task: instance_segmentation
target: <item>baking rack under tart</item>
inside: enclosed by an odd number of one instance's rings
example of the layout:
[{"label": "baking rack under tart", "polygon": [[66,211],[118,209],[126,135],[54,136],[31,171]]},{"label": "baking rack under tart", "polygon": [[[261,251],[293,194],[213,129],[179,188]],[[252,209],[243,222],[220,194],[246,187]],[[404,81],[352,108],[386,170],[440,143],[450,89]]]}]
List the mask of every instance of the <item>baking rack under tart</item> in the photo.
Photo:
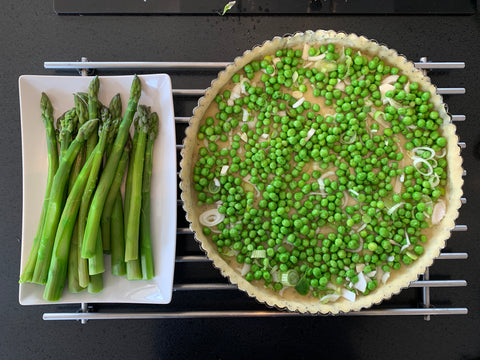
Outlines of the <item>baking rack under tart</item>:
[{"label": "baking rack under tart", "polygon": [[[177,204],[177,243],[175,265],[175,273],[172,303],[165,305],[108,304],[81,303],[79,308],[74,305],[64,305],[55,313],[44,313],[43,320],[77,320],[84,324],[89,320],[122,319],[210,318],[243,317],[274,317],[323,316],[284,311],[267,308],[241,291],[234,285],[228,283],[201,250],[188,226],[179,189]],[[177,159],[181,159],[180,152],[183,147],[183,135],[193,108],[196,100],[204,94],[205,90],[196,88],[175,88],[175,79],[200,74],[215,77],[217,72],[227,66],[229,62],[92,62],[83,57],[81,61],[63,62],[44,62],[44,68],[59,71],[78,71],[80,75],[89,75],[95,72],[112,72],[124,74],[164,72],[170,74],[174,85],[173,94],[176,114],[175,119],[177,138]],[[400,294],[368,309],[338,314],[343,316],[423,316],[426,321],[434,315],[466,315],[469,310],[465,307],[455,307],[448,298],[432,299],[431,288],[452,288],[468,286],[466,280],[454,280],[447,274],[431,277],[428,267],[422,277],[416,281],[411,282],[409,287]],[[419,62],[414,63],[415,67],[424,71],[431,70],[439,70],[446,72],[457,69],[464,69],[465,62],[429,62],[426,57],[422,57]],[[459,262],[468,258],[467,252],[449,252],[447,246],[435,260]],[[437,88],[437,92],[444,96],[465,94],[465,88],[457,87]],[[454,114],[450,116],[454,122],[466,121],[466,115]],[[457,225],[452,231],[467,231],[467,225]],[[463,141],[457,144],[462,149],[467,146]],[[462,205],[466,203],[466,198],[461,198]],[[462,176],[466,176],[465,169]]]}]

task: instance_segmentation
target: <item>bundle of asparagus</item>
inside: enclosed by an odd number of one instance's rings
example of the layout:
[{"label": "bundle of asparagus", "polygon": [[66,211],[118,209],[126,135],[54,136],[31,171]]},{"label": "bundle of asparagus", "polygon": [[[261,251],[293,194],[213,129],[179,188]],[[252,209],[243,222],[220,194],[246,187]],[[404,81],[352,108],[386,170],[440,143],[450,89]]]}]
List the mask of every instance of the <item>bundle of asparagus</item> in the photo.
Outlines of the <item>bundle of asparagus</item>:
[{"label": "bundle of asparagus", "polygon": [[[128,280],[141,279],[152,279],[154,275],[150,236],[150,183],[153,164],[152,160],[153,148],[158,132],[159,116],[146,105],[138,105],[141,92],[141,83],[136,75],[132,82],[127,109],[123,115],[120,94],[115,95],[107,106],[102,105],[98,98],[100,83],[98,76],[92,79],[87,92],[74,94],[74,107],[55,121],[53,115],[53,107],[46,93],[42,93],[40,106],[42,119],[46,128],[48,161],[47,186],[36,234],[27,262],[20,276],[20,283],[27,282],[45,285],[44,299],[57,302],[61,297],[67,282],[69,291],[74,293],[86,290],[93,293],[103,290],[104,254],[111,254],[111,271],[114,276],[126,276]],[[126,172],[125,196],[122,197],[121,187]],[[130,137],[132,122],[134,126],[134,137]]]}]

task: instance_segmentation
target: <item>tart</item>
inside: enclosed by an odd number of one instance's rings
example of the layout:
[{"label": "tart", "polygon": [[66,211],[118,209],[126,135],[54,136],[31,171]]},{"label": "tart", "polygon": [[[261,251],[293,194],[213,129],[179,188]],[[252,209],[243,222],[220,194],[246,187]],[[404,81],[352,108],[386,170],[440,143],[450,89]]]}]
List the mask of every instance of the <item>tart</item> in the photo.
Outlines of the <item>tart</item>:
[{"label": "tart", "polygon": [[246,52],[218,75],[195,108],[185,137],[181,163],[181,194],[188,220],[196,238],[216,267],[234,284],[259,301],[276,308],[305,313],[335,314],[367,308],[398,293],[425,272],[439,254],[455,225],[462,193],[462,161],[455,130],[441,97],[426,76],[396,51],[357,35],[318,30],[276,38]]}]

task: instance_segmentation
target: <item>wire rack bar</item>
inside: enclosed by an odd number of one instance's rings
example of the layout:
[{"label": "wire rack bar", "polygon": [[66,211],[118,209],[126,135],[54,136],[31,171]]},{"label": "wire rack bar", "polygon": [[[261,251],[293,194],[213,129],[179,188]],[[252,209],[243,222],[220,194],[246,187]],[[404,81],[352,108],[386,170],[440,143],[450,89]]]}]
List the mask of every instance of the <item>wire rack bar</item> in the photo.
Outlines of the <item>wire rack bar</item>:
[{"label": "wire rack bar", "polygon": [[[205,256],[201,255],[188,255],[186,256],[176,256],[175,261],[177,263],[195,263],[210,262],[211,260]],[[435,259],[442,260],[455,260],[466,259],[468,258],[468,254],[464,252],[459,252],[457,253],[442,253]]]},{"label": "wire rack bar", "polygon": [[[177,123],[184,124],[182,123],[188,124],[190,120],[190,117],[183,117],[177,116],[179,117],[175,117],[175,122]],[[466,120],[466,116],[464,115],[451,115],[452,121],[457,122],[464,121]]]},{"label": "wire rack bar", "polygon": [[[230,290],[238,290],[237,286],[232,284],[222,283],[190,283],[186,284],[174,284],[173,289],[175,291],[207,291]],[[410,283],[409,287],[414,288],[432,288],[455,287],[462,287],[467,286],[467,282],[464,280],[418,280]]]},{"label": "wire rack bar", "polygon": [[[173,96],[196,97],[200,97],[204,95],[206,90],[202,89],[174,89],[172,90]],[[438,94],[443,95],[459,95],[467,93],[465,88],[458,87],[460,88],[437,88],[437,90]]]},{"label": "wire rack bar", "polygon": [[[232,63],[230,62],[146,62],[119,62],[85,61],[64,62],[44,62],[44,67],[47,69],[65,70],[69,69],[73,70],[84,69],[106,69],[129,70],[139,69],[160,70],[168,71],[169,70],[220,70]],[[446,70],[457,69],[461,69],[465,68],[465,62],[415,62],[414,64],[417,69],[441,69]]]},{"label": "wire rack bar", "polygon": [[[281,311],[272,311],[274,310],[261,311],[233,310],[235,311],[193,311],[171,312],[149,312],[143,313],[139,312],[127,313],[94,313],[90,312],[82,313],[47,313],[43,315],[43,320],[79,320],[83,323],[89,320],[113,320],[170,319],[217,318],[241,318],[252,317],[261,318],[288,317],[303,317],[312,315]],[[468,315],[468,308],[431,308],[427,309],[421,308],[406,308],[384,309],[373,310],[369,309],[356,312],[352,312],[339,314],[339,316],[412,316],[439,315]]]}]

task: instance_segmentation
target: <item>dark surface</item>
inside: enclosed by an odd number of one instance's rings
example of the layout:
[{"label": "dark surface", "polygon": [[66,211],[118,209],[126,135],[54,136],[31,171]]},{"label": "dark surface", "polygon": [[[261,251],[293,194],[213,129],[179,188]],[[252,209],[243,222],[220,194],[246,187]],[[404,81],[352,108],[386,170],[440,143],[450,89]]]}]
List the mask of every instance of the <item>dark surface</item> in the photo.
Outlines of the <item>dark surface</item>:
[{"label": "dark surface", "polygon": [[[477,238],[480,229],[478,204],[479,198],[480,173],[478,168],[480,131],[478,125],[478,106],[480,63],[480,20],[480,16],[279,16],[243,17],[197,16],[59,16],[54,14],[50,2],[20,1],[4,3],[0,18],[2,53],[0,60],[2,127],[0,144],[1,190],[0,208],[2,249],[0,271],[2,290],[0,297],[0,358],[9,359],[37,358],[99,359],[204,358],[214,359],[279,357],[296,359],[333,356],[337,359],[479,359],[478,328],[480,324],[479,245]],[[21,238],[22,189],[21,142],[17,79],[20,74],[56,74],[43,69],[43,61],[66,61],[77,60],[84,56],[96,61],[230,61],[247,49],[277,35],[318,28],[354,32],[375,39],[397,50],[413,60],[427,55],[431,61],[466,61],[467,69],[432,73],[432,78],[439,86],[467,87],[467,95],[445,97],[452,114],[466,114],[467,122],[457,123],[460,139],[468,144],[462,153],[468,174],[463,190],[468,202],[462,209],[457,223],[469,225],[469,232],[454,234],[448,242],[448,251],[469,252],[469,259],[437,262],[431,271],[439,277],[468,280],[467,288],[432,289],[432,301],[438,306],[468,307],[469,315],[437,316],[428,322],[421,317],[333,317],[139,320],[131,321],[90,321],[86,326],[73,322],[47,322],[42,320],[42,313],[73,310],[56,306],[21,307],[18,303],[18,284]],[[213,302],[237,302],[239,296],[229,295],[223,301],[222,294],[190,295],[185,300],[179,299],[182,294],[174,294],[174,302],[194,307]],[[174,81],[174,88],[203,86],[191,83],[189,77],[180,74]],[[188,109],[178,109],[178,115],[188,115]],[[402,295],[408,299],[408,291]]]},{"label": "dark surface", "polygon": [[[227,15],[237,14],[250,15],[293,14],[299,15],[306,14],[446,14],[474,14],[476,7],[475,1],[469,0],[384,0],[380,1],[372,0],[364,0],[360,2],[340,0],[302,0],[288,1],[266,0],[238,0],[232,8],[228,10]],[[222,13],[226,2],[222,0],[166,0],[160,1],[128,0],[53,0],[54,10],[60,14],[200,14],[211,14]]]}]

